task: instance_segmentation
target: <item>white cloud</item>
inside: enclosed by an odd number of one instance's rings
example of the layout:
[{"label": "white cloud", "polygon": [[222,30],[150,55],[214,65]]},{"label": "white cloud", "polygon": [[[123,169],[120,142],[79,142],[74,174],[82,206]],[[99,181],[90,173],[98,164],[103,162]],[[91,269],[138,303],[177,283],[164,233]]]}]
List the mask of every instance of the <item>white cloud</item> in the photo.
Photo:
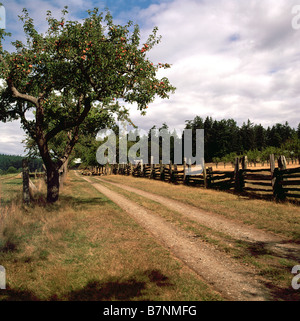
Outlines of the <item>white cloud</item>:
[{"label": "white cloud", "polygon": [[23,155],[24,153],[24,148],[22,144],[20,143],[25,139],[25,135],[24,132],[21,128],[20,122],[18,121],[13,121],[15,122],[3,123],[0,122],[0,153],[11,154]]},{"label": "white cloud", "polygon": [[[174,2],[151,6],[140,13],[140,21],[148,21],[142,31],[148,35],[152,26],[157,25],[162,36],[162,43],[157,46],[149,56],[156,62],[161,61],[172,63],[172,69],[165,72],[170,80],[177,88],[176,95],[172,95],[170,100],[162,105],[160,101],[153,103],[154,114],[149,113],[149,118],[166,122],[173,126],[182,124],[187,117],[192,120],[196,114],[203,117],[210,116],[217,118],[234,118],[241,123],[249,118],[253,121],[267,126],[275,123],[288,121],[290,125],[296,127],[299,121],[297,103],[299,99],[300,63],[299,54],[300,44],[299,40],[300,32],[292,29],[291,22],[292,18],[291,11],[294,1],[281,0],[275,1],[267,0],[233,1],[229,0],[185,1],[175,0]],[[143,121],[141,117],[136,121],[142,125]]]}]

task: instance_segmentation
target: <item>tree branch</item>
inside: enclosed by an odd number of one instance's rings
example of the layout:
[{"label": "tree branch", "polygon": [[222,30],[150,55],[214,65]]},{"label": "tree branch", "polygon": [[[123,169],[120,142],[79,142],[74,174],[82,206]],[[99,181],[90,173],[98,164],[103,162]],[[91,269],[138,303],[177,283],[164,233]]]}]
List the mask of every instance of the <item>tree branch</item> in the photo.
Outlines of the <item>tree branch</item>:
[{"label": "tree branch", "polygon": [[38,105],[38,99],[32,96],[25,94],[20,93],[13,84],[12,79],[10,78],[7,79],[8,88],[11,90],[13,97],[21,99],[32,103],[36,106]]},{"label": "tree branch", "polygon": [[71,137],[71,133],[68,133],[69,142],[66,147],[65,152],[63,157],[58,161],[57,166],[59,168],[62,166],[69,157],[74,147],[78,140],[79,126],[78,124],[73,130],[73,134]]},{"label": "tree branch", "polygon": [[[9,76],[6,80],[8,87],[11,91],[13,95],[13,97],[22,99],[29,102],[34,103],[32,104],[37,105],[38,101],[35,97],[25,94],[20,93],[13,84],[13,82],[11,78]],[[9,69],[7,63],[2,55],[0,55],[0,59],[4,66],[7,70]]]},{"label": "tree branch", "polygon": [[[76,120],[72,121],[67,121],[61,122],[55,127],[46,134],[46,141],[48,141],[60,132],[60,131],[68,129],[79,126],[83,122],[91,108],[91,103],[89,99],[86,99],[84,105],[85,105],[84,109],[80,115]],[[78,101],[78,109],[79,107],[79,110],[83,100],[83,95],[81,95]]]}]

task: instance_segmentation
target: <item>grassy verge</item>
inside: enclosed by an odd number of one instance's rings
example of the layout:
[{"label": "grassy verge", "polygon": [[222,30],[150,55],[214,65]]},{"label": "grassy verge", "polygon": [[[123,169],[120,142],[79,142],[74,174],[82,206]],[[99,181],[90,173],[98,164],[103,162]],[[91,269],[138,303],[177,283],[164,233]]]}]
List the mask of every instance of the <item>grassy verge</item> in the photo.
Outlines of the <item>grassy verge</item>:
[{"label": "grassy verge", "polygon": [[52,206],[45,204],[40,194],[32,205],[25,207],[20,203],[21,179],[1,180],[0,264],[6,267],[7,289],[0,291],[0,300],[159,300],[223,300],[220,296],[209,288],[197,275],[175,258],[152,237],[114,204],[85,182],[71,173],[61,193],[60,201]]}]

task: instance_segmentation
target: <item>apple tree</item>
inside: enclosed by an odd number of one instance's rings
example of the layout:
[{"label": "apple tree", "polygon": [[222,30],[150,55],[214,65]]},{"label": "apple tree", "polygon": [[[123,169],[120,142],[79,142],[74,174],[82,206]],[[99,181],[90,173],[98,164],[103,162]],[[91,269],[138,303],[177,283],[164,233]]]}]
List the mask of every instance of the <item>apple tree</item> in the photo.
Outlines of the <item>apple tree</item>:
[{"label": "apple tree", "polygon": [[[34,140],[47,171],[47,202],[56,202],[59,196],[59,169],[68,158],[78,140],[79,134],[84,135],[84,128],[90,124],[94,129],[102,127],[112,114],[120,119],[129,118],[128,104],[135,103],[143,115],[155,97],[166,98],[175,90],[166,77],[159,79],[157,75],[158,68],[170,68],[169,64],[153,64],[147,56],[147,52],[160,42],[156,26],[145,43],[141,43],[141,39],[139,26],[129,22],[124,26],[115,24],[110,12],[102,13],[97,9],[89,10],[87,17],[81,21],[66,21],[67,7],[65,7],[60,19],[53,18],[51,11],[47,11],[48,30],[42,34],[37,31],[26,9],[20,17],[26,37],[26,42],[14,41],[15,52],[9,52],[0,47],[0,68],[1,78],[5,80],[5,84],[1,91],[0,106],[0,121],[19,119],[26,133]],[[0,30],[1,42],[7,35],[4,30]],[[59,152],[52,149],[59,145]]]}]

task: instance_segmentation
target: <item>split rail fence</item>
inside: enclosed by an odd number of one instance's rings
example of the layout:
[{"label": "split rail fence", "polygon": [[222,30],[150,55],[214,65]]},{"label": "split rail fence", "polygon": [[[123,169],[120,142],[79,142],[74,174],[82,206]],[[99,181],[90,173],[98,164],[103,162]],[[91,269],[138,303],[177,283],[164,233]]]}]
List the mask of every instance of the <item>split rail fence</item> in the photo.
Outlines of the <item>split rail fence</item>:
[{"label": "split rail fence", "polygon": [[291,169],[287,169],[286,160],[284,156],[280,156],[277,160],[277,168],[274,155],[270,155],[270,167],[261,169],[248,169],[247,156],[235,158],[235,163],[234,170],[230,171],[226,171],[212,170],[212,167],[204,167],[202,174],[192,175],[186,175],[186,171],[190,166],[185,161],[183,165],[179,166],[171,163],[167,165],[162,164],[156,165],[147,165],[140,163],[136,165],[130,164],[117,164],[91,168],[82,171],[82,175],[131,175],[135,177],[141,177],[164,181],[176,184],[183,184],[191,186],[196,186],[215,189],[231,191],[254,196],[279,200],[293,200],[300,199],[300,167]]}]

